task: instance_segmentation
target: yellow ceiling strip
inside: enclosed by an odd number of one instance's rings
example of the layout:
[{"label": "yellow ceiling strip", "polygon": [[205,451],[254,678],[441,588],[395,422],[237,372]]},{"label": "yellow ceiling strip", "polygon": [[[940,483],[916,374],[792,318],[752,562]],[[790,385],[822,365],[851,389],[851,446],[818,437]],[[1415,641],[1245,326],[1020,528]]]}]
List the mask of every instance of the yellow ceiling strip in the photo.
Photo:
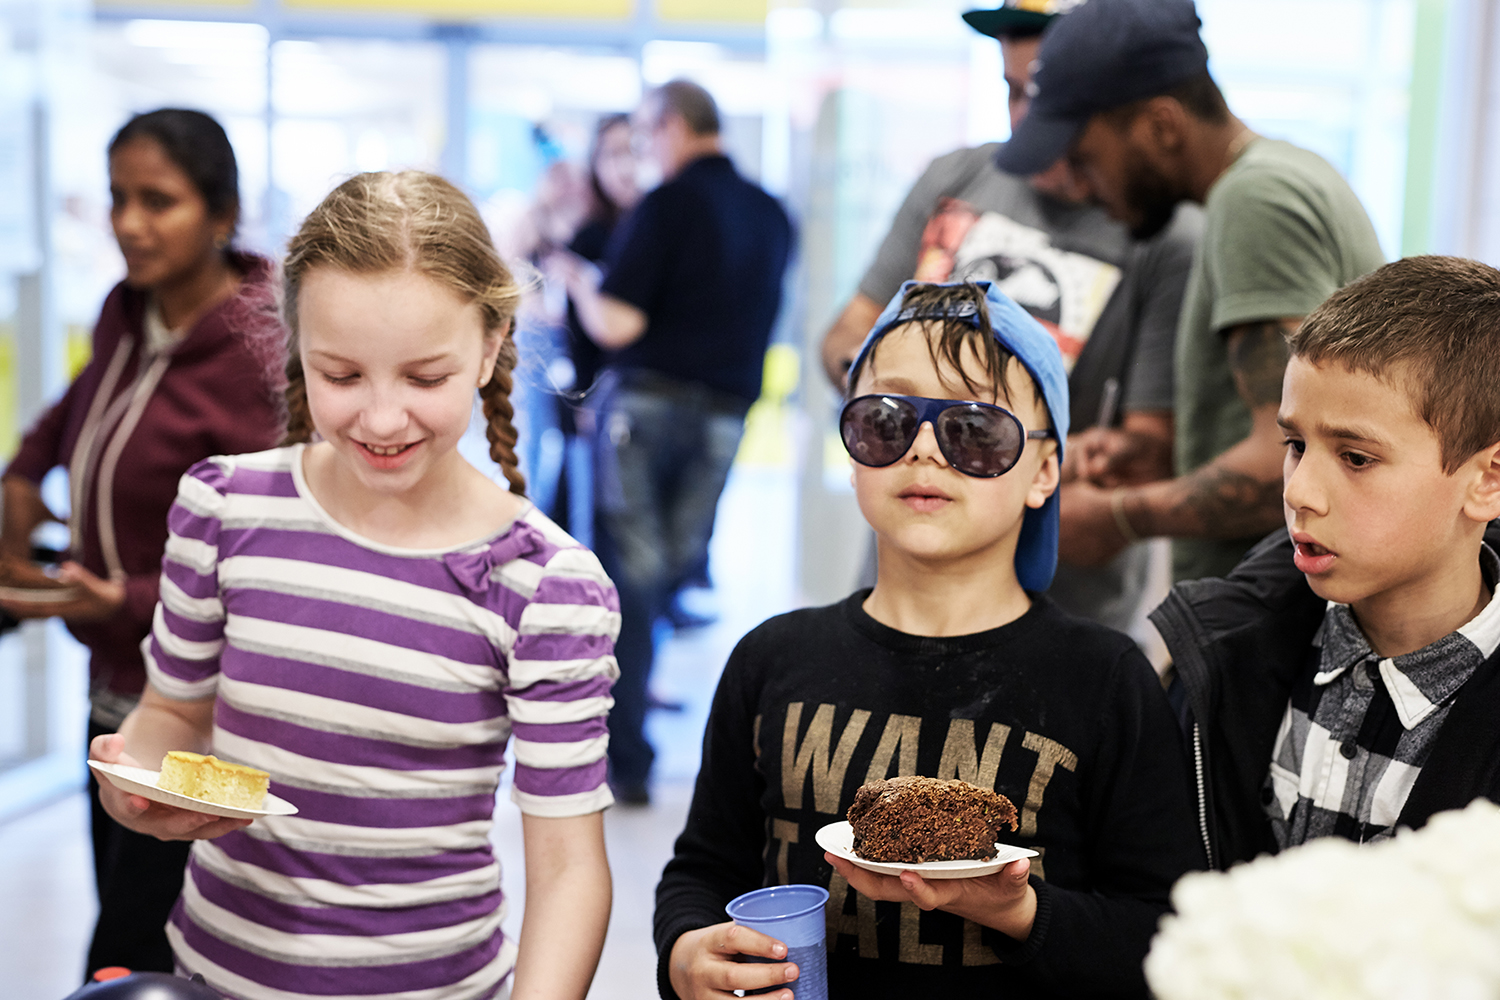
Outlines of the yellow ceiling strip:
[{"label": "yellow ceiling strip", "polygon": [[472,18],[514,16],[572,18],[626,19],[634,15],[635,0],[280,0],[285,8],[335,11],[353,13],[396,13],[435,16]]},{"label": "yellow ceiling strip", "polygon": [[721,23],[764,24],[767,15],[769,0],[654,0],[656,13],[661,21],[716,22]]},{"label": "yellow ceiling strip", "polygon": [[194,9],[253,9],[256,5],[255,0],[144,0],[94,0],[94,6],[100,8],[123,7],[135,8],[148,7],[154,12],[158,9],[190,11]]}]

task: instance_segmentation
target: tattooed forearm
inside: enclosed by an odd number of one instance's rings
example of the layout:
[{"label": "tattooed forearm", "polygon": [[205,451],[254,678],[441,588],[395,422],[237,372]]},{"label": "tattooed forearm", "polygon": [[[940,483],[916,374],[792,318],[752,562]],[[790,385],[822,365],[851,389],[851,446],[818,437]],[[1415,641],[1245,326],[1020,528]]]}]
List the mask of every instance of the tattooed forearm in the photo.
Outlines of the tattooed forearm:
[{"label": "tattooed forearm", "polygon": [[1228,358],[1237,389],[1248,406],[1253,409],[1261,406],[1280,404],[1283,378],[1288,359],[1286,337],[1300,325],[1300,320],[1271,320],[1233,327],[1227,334]]},{"label": "tattooed forearm", "polygon": [[1280,480],[1262,481],[1244,472],[1211,464],[1175,481],[1176,497],[1165,507],[1127,506],[1127,514],[1140,533],[1225,539],[1257,537],[1283,525],[1282,484]]}]

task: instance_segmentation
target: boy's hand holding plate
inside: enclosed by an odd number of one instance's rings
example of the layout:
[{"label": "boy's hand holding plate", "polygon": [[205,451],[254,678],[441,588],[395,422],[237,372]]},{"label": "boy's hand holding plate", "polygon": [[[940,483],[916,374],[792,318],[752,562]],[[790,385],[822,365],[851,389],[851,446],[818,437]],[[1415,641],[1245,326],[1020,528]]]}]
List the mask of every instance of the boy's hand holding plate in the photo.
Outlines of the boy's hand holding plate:
[{"label": "boy's hand holding plate", "polygon": [[819,830],[816,840],[825,850],[825,858],[853,889],[870,899],[882,901],[913,902],[924,910],[940,909],[997,930],[1021,941],[1029,935],[1036,911],[1036,895],[1029,883],[1030,858],[1038,852],[997,844],[1001,851],[993,862],[938,862],[904,865],[871,862],[857,856],[852,849],[852,837],[848,823],[834,823]]}]

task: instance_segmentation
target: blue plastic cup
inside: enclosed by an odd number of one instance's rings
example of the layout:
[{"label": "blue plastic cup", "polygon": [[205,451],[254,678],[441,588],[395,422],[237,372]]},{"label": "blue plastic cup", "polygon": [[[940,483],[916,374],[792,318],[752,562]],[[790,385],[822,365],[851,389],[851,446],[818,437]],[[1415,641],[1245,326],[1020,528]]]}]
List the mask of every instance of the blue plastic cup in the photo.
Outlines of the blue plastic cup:
[{"label": "blue plastic cup", "polygon": [[[736,924],[749,927],[782,942],[787,948],[786,960],[798,965],[799,977],[784,988],[790,988],[796,1000],[827,1000],[827,986],[824,909],[829,896],[828,891],[820,886],[799,884],[762,888],[739,896],[726,905],[726,912]],[[765,959],[753,958],[746,961],[765,962]]]}]

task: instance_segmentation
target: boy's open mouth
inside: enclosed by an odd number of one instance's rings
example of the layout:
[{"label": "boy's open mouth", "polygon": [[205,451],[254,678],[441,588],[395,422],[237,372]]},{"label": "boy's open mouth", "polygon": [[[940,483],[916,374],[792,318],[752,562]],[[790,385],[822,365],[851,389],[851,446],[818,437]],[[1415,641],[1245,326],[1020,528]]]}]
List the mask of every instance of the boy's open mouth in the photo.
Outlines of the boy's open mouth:
[{"label": "boy's open mouth", "polygon": [[1328,571],[1338,558],[1336,554],[1324,546],[1308,538],[1294,538],[1294,563],[1298,570],[1306,574],[1319,574]]}]

